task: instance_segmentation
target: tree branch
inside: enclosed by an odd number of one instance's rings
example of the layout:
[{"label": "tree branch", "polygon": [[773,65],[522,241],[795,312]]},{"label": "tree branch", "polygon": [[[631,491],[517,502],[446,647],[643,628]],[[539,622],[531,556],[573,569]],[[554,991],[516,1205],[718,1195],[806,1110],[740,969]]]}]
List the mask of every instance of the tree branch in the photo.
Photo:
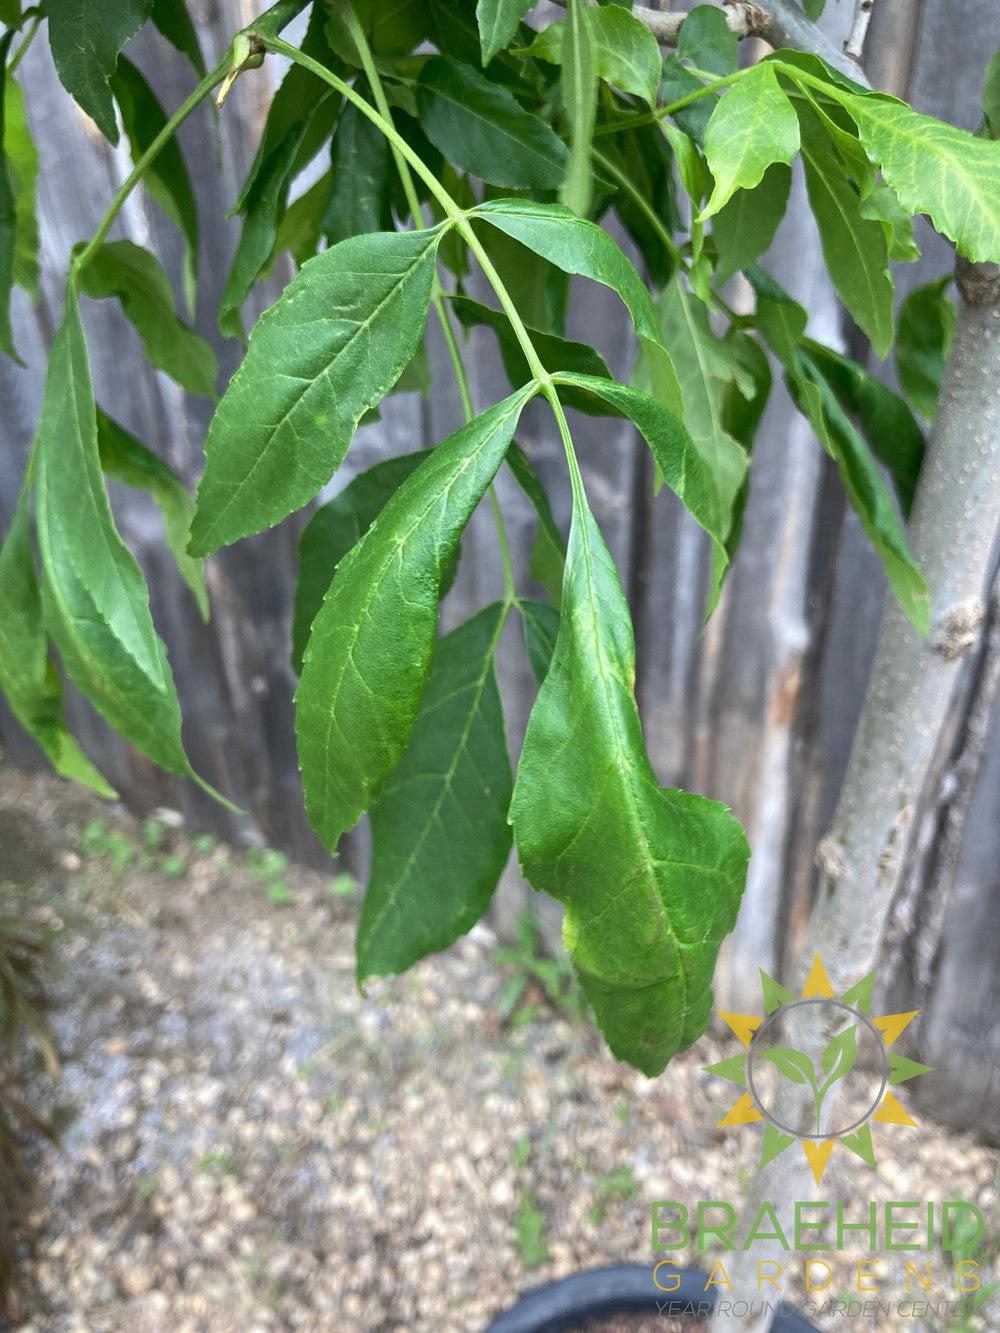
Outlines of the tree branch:
[{"label": "tree branch", "polygon": [[[887,604],[864,706],[832,827],[816,854],[821,878],[803,949],[805,968],[818,952],[823,955],[834,994],[839,995],[875,966],[885,925],[900,885],[912,822],[945,727],[962,667],[985,619],[984,595],[1000,522],[1000,492],[995,479],[1000,459],[1000,416],[995,409],[1000,373],[1000,267],[990,264],[970,265],[960,260],[957,274],[963,301],[938,414],[925,457],[907,534],[910,548],[927,581],[931,596],[932,628],[926,640],[917,635],[894,598]],[[810,1198],[811,1180],[805,1157],[788,1151],[756,1174],[749,1193],[748,1216],[766,1199],[775,1203],[781,1224],[787,1223],[795,1200]],[[783,1083],[777,1109],[785,1124],[802,1123],[802,1089]],[[753,1280],[747,1251],[729,1269],[736,1298],[752,1294]],[[759,1328],[759,1324],[716,1314],[712,1330]],[[755,1249],[753,1260],[775,1256]]]},{"label": "tree branch", "polygon": [[855,0],[855,7],[850,32],[844,46],[845,53],[856,62],[861,62],[864,44],[871,18],[875,0]]},{"label": "tree branch", "polygon": [[[788,47],[818,55],[834,68],[866,86],[870,86],[858,64],[841,50],[813,23],[794,0],[725,0],[725,17],[729,28],[741,38],[758,37],[775,48]],[[647,26],[662,46],[675,46],[687,14],[663,12],[641,5],[635,5],[631,13]],[[564,8],[567,0],[554,0]]]}]

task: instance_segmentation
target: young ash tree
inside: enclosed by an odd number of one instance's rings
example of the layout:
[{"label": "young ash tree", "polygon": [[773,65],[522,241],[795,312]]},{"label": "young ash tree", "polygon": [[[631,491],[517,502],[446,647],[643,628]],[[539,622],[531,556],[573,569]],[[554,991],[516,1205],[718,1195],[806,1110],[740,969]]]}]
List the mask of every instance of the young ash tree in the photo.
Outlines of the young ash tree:
[{"label": "young ash tree", "polygon": [[[183,749],[181,710],[140,569],[115,528],[104,479],[147,488],[160,505],[177,566],[207,616],[203,559],[312,505],[384,398],[426,382],[425,324],[431,318],[447,346],[467,422],[433,448],[381,461],[313,513],[303,535],[290,650],[298,678],[296,728],[307,814],[328,850],[367,812],[372,825],[372,867],[357,940],[357,979],[397,973],[454,941],[484,914],[513,844],[526,880],[563,904],[565,946],[613,1054],[653,1077],[706,1029],[717,948],[735,922],[750,852],[738,822],[714,800],[659,785],[647,755],[634,695],[634,637],[621,581],[591,509],[571,430],[574,412],[630,419],[654,456],[657,486],[668,485],[713,543],[710,616],[739,544],[755,434],[777,371],[835,466],[893,590],[864,719],[834,830],[822,849],[823,884],[812,930],[831,966],[862,967],[878,941],[911,808],[965,647],[975,633],[998,514],[996,388],[1000,381],[996,264],[1000,250],[1000,74],[993,65],[980,135],[938,122],[868,87],[852,57],[836,50],[790,0],[697,7],[685,16],[568,0],[562,17],[539,30],[528,25],[531,0],[281,0],[234,37],[223,61],[206,73],[185,6],[165,0],[110,0],[105,6],[0,0],[4,155],[0,171],[0,343],[17,359],[8,306],[13,282],[33,290],[38,268],[33,202],[37,169],[17,68],[29,43],[44,31],[63,85],[110,141],[125,136],[135,164],[94,235],[67,256],[65,312],[52,346],[38,427],[18,506],[0,553],[0,686],[58,772],[111,793],[64,724],[60,668],[113,728],[157,764],[200,782]],[[215,356],[185,321],[199,278],[199,217],[176,131],[202,101],[226,92],[273,55],[288,61],[235,209],[243,228],[217,316],[222,333],[244,339],[242,308],[257,279],[287,253],[297,274],[247,334],[244,360],[216,406],[195,503],[168,468],[94,399],[80,303],[117,298],[155,365],[191,394],[215,393]],[[849,315],[880,358],[896,347],[901,393],[809,335],[807,313],[760,264],[786,211],[794,160],[800,159],[831,279]],[[502,598],[439,638],[438,606],[454,577],[463,529],[480,503],[491,507],[505,579]],[[637,359],[628,383],[618,382],[596,350],[564,335],[571,279],[599,282],[618,294],[636,333]],[[504,626],[516,617],[539,688],[514,771],[493,662]],[[548,405],[563,445],[573,521],[564,536],[517,431],[522,412],[536,398]],[[111,234],[127,196],[142,184],[178,227],[186,248],[179,293],[150,251]],[[169,115],[123,47],[148,19],[191,61],[197,86]],[[895,309],[892,263],[917,258],[911,218],[925,214],[959,253],[957,322],[947,274]],[[532,572],[545,598],[516,587],[494,477],[507,467],[538,513]],[[492,329],[512,390],[500,403],[473,403],[462,355],[465,330]],[[762,36],[775,48],[756,63],[740,65],[739,37]],[[753,309],[737,313],[723,288],[741,272]],[[610,234],[621,228],[641,259],[639,272]],[[307,9],[300,46],[281,35]]]}]

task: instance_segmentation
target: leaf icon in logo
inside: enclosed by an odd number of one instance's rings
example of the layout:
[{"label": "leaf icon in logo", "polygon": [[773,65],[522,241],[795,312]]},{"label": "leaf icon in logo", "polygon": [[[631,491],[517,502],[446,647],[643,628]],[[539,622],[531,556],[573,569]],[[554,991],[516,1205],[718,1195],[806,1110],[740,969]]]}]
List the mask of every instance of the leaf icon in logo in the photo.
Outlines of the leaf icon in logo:
[{"label": "leaf icon in logo", "polygon": [[807,1084],[815,1089],[815,1070],[811,1059],[804,1053],[794,1048],[778,1046],[761,1052],[761,1058],[770,1061],[786,1079],[795,1084]]},{"label": "leaf icon in logo", "polygon": [[824,1085],[824,1089],[847,1076],[854,1069],[858,1056],[858,1041],[857,1026],[851,1025],[833,1038],[824,1051],[821,1059],[823,1071],[827,1077]]}]

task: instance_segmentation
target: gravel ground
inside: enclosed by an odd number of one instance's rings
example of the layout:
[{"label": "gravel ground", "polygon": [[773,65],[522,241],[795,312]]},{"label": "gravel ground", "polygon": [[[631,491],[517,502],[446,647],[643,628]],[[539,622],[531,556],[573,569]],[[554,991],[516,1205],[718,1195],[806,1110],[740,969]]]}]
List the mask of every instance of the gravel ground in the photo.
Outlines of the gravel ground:
[{"label": "gravel ground", "polygon": [[[264,1330],[330,1330],[334,1333],[476,1333],[525,1287],[579,1268],[617,1261],[650,1263],[649,1206],[653,1199],[733,1198],[746,1182],[759,1144],[756,1130],[713,1130],[733,1097],[699,1067],[733,1051],[719,1032],[652,1082],[615,1063],[585,1023],[542,1002],[522,1025],[501,1023],[497,1001],[511,970],[494,961],[495,942],[485,929],[404,977],[357,995],[351,968],[356,901],[331,891],[330,881],[157,824],[151,829],[54,779],[0,769],[0,913],[15,905],[57,932],[52,1017],[64,1068],[57,1085],[31,1075],[31,1098],[61,1128],[62,1149],[32,1144],[39,1198],[28,1221],[24,1333],[260,1333]],[[873,1174],[834,1155],[827,1198],[969,1198],[999,1227],[995,1153],[968,1138],[928,1124]],[[985,1312],[967,1324],[908,1321],[907,1330],[999,1327],[1000,1312]],[[671,1328],[667,1320],[604,1324],[605,1333]],[[840,1319],[836,1328],[874,1326]]]}]

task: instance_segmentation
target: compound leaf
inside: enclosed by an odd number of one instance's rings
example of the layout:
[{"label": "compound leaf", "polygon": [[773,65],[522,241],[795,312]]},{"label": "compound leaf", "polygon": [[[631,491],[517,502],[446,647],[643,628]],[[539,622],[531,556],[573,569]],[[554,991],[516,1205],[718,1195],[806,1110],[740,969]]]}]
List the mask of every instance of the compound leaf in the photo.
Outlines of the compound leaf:
[{"label": "compound leaf", "polygon": [[218,369],[215,355],[208,343],[178,318],[169,280],[158,260],[148,251],[127,239],[102,244],[79,276],[80,291],[95,299],[117,297],[123,310],[142,338],[148,359],[191,393],[214,395]]},{"label": "compound leaf", "polygon": [[674,1054],[702,1034],[711,1010],[711,979],[719,942],[734,924],[749,854],[742,830],[723,806],[695,795],[660,788],[646,755],[634,693],[634,641],[622,584],[577,479],[559,629],[554,656],[529,718],[510,813],[521,866],[530,882],[565,904],[564,938],[578,975],[613,1054],[651,1076],[659,1074]]},{"label": "compound leaf", "polygon": [[109,80],[115,71],[119,55],[124,45],[141,28],[149,13],[152,0],[49,0],[46,7],[50,44],[56,68],[63,85],[111,143],[118,144],[118,132]]},{"label": "compound leaf", "polygon": [[524,109],[507,89],[497,84],[476,69],[450,57],[437,55],[426,61],[416,88],[421,125],[430,142],[455,166],[493,184],[506,187],[557,189],[562,181],[567,161],[567,148],[544,120]]},{"label": "compound leaf", "polygon": [[442,572],[452,555],[468,520],[502,462],[521,411],[537,386],[529,385],[477,417],[436,448],[387,503],[372,526],[344,560],[313,623],[296,698],[296,726],[307,809],[313,827],[328,850],[368,807],[402,756],[417,714],[433,650]]},{"label": "compound leaf", "polygon": [[738,189],[752,189],[759,185],[768,167],[775,163],[790,164],[800,147],[799,123],[795,111],[772,66],[762,63],[752,67],[726,91],[713,111],[705,132],[704,147],[707,162],[715,181],[714,190],[702,214],[703,218],[718,212]]},{"label": "compound leaf", "polygon": [[501,701],[494,668],[495,653],[508,611],[504,604],[494,603],[439,641],[434,650],[429,677],[405,753],[371,809],[372,868],[357,936],[357,972],[359,984],[373,976],[400,973],[422,957],[445,948],[469,930],[485,912],[509,854],[512,834],[507,820],[512,784]]},{"label": "compound leaf", "polygon": [[380,402],[412,359],[421,337],[428,307],[441,228],[424,231],[377,233],[350,238],[308,261],[251,332],[247,354],[215,413],[206,441],[206,468],[199,489],[190,550],[200,555],[275,524],[314,497],[342,462],[361,416]]},{"label": "compound leaf", "polygon": [[97,407],[96,413],[98,449],[103,473],[111,479],[148,492],[160,509],[163,516],[166,540],[181,575],[195,597],[203,619],[208,622],[209,606],[202,562],[189,555],[186,550],[193,511],[193,503],[179,478],[165,463],[122,426]]}]

